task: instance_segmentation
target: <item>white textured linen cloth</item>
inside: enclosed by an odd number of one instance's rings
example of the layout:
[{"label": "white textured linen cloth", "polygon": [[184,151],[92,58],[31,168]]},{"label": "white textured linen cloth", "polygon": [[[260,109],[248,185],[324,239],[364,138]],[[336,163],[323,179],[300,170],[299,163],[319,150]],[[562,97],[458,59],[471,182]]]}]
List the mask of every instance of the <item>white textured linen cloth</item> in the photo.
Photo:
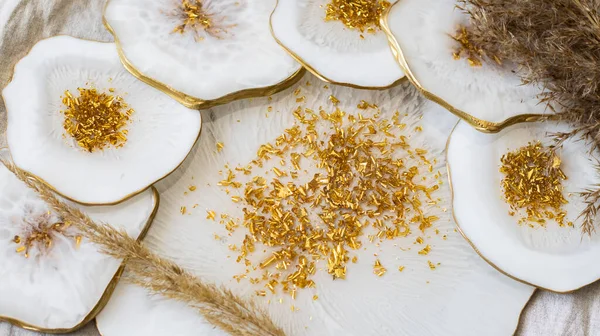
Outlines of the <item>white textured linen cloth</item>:
[{"label": "white textured linen cloth", "polygon": [[[112,41],[112,37],[102,26],[102,11],[105,1],[101,0],[0,0],[0,91],[10,80],[15,63],[26,54],[37,41],[47,37],[63,34],[83,38],[105,41]],[[531,336],[535,335],[546,336],[560,335],[579,336],[600,335],[600,283],[596,283],[570,294],[557,294],[540,291],[536,292],[522,314],[519,327],[516,334]],[[0,322],[0,336],[17,335],[40,335],[37,333],[28,331]],[[5,145],[6,112],[2,101],[0,105],[0,147]],[[99,335],[94,324],[90,324],[71,335],[86,336]]]}]

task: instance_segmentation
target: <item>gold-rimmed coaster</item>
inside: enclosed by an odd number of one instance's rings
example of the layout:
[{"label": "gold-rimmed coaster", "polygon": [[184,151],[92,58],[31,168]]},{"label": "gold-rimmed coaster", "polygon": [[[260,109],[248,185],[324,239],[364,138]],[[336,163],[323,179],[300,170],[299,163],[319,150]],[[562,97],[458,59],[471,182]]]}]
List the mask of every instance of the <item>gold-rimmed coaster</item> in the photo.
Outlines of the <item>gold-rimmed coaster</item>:
[{"label": "gold-rimmed coaster", "polygon": [[468,16],[458,7],[456,0],[400,0],[392,6],[382,19],[382,26],[388,37],[390,45],[398,63],[404,70],[408,79],[429,99],[441,105],[478,130],[484,132],[493,133],[511,125],[522,122],[529,122],[544,119],[553,112],[538,100],[544,88],[534,85],[524,85],[510,63],[499,64],[478,54],[468,42]]}]

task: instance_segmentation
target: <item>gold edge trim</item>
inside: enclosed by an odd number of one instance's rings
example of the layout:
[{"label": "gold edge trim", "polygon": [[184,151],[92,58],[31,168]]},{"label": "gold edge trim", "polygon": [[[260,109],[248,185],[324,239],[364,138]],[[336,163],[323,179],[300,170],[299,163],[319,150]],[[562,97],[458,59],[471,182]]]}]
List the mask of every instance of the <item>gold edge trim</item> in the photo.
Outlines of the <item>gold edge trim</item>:
[{"label": "gold edge trim", "polygon": [[298,70],[282,81],[269,86],[245,89],[230,93],[215,99],[209,100],[193,97],[175,89],[166,84],[148,77],[133,65],[126,56],[119,39],[116,33],[106,18],[106,12],[111,0],[107,0],[103,9],[102,20],[105,27],[114,38],[120,60],[124,67],[135,77],[139,80],[166,94],[183,105],[191,109],[207,109],[232,102],[236,100],[273,95],[290,87],[299,81],[307,71],[300,66]]},{"label": "gold edge trim", "polygon": [[279,0],[276,0],[276,5],[269,18],[269,23],[271,34],[274,39],[279,46],[283,48],[286,52],[306,69],[322,81],[332,84],[337,85],[344,86],[356,89],[373,90],[384,90],[392,88],[398,85],[406,80],[406,76],[402,76],[391,84],[386,86],[376,87],[362,86],[350,83],[338,82],[328,78],[319,72],[307,62],[285,45],[277,38],[273,28],[272,19],[279,5]]},{"label": "gold edge trim", "polygon": [[473,242],[469,238],[462,229],[455,213],[454,204],[454,194],[450,163],[449,158],[449,146],[453,135],[457,127],[461,123],[459,121],[452,130],[448,138],[445,149],[446,153],[446,165],[451,196],[451,201],[452,215],[457,228],[460,233],[478,255],[491,266],[501,273],[517,281],[530,286],[550,292],[560,294],[566,294],[571,293],[598,281],[600,278],[578,287],[577,288],[565,291],[559,291],[539,286],[517,277],[504,270],[492,262],[486,257],[481,252]]},{"label": "gold edge trim", "polygon": [[380,24],[388,39],[388,43],[397,62],[404,71],[407,78],[426,98],[440,105],[479,131],[485,133],[496,133],[507,127],[511,126],[518,123],[539,121],[552,118],[552,115],[538,114],[522,114],[510,117],[500,122],[492,122],[477,118],[463,111],[456,108],[438,96],[426,90],[417,79],[410,67],[406,59],[398,41],[392,32],[389,26],[389,15],[394,6],[398,5],[403,0],[399,0],[387,9],[381,17]]},{"label": "gold edge trim", "polygon": [[[115,201],[104,203],[94,203],[82,202],[61,193],[52,185],[40,177],[28,171],[23,169],[26,172],[57,194],[68,200],[85,206],[107,206],[116,205],[125,201],[145,191],[157,183],[169,176],[183,164],[190,155],[194,146],[196,145],[201,135],[203,127],[202,116],[200,113],[200,125],[197,137],[196,138],[185,157],[179,163],[176,167],[164,175],[148,185],[127,195],[123,198]],[[99,43],[112,44],[113,42],[98,41],[96,40],[79,38],[68,35],[57,35],[41,39],[35,43],[29,51],[20,59],[15,64],[9,81],[0,93],[0,95],[5,103],[4,89],[13,82],[16,67],[21,61],[23,59],[29,55],[33,49],[39,42],[61,36],[72,37],[72,38],[90,42],[95,42]],[[9,113],[6,104],[4,104],[7,112],[7,132],[9,125],[8,115]],[[10,153],[10,144],[6,136],[7,147]]]},{"label": "gold edge trim", "polygon": [[[74,327],[70,328],[65,328],[49,329],[40,327],[16,319],[3,316],[0,316],[0,321],[7,322],[20,328],[37,332],[52,334],[60,334],[73,332],[81,328],[91,321],[106,305],[110,299],[124,271],[127,261],[123,260],[111,280],[107,285],[105,290],[96,304],[84,319]],[[160,195],[155,187],[151,187],[153,195],[153,209],[137,239],[135,240],[139,243],[144,239],[151,226],[158,211],[160,203]]]}]

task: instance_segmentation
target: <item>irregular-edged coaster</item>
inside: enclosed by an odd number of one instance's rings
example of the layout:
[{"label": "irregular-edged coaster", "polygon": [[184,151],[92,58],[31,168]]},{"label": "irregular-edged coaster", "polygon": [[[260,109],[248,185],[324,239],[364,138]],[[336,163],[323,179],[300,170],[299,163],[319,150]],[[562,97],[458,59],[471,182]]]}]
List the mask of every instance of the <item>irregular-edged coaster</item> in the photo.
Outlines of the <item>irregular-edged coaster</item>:
[{"label": "irregular-edged coaster", "polygon": [[458,58],[453,55],[461,50],[461,44],[454,39],[464,26],[468,33],[469,17],[459,8],[456,0],[400,0],[393,5],[382,21],[391,48],[410,81],[428,98],[438,103],[477,129],[484,132],[497,132],[503,128],[516,123],[541,119],[543,115],[551,113],[545,104],[539,104],[539,94],[544,91],[541,87],[534,85],[523,85],[516,72],[516,67],[508,62],[502,66],[487,58],[477,58],[481,63],[480,67],[471,65],[464,50]]},{"label": "irregular-edged coaster", "polygon": [[330,83],[365,89],[382,89],[396,85],[404,78],[404,73],[396,63],[387,43],[385,34],[377,28],[372,32],[362,32],[357,29],[350,29],[340,21],[325,21],[326,10],[329,0],[278,0],[277,5],[271,17],[271,27],[272,33],[278,43],[309,71],[322,80]]},{"label": "irregular-edged coaster", "polygon": [[[108,301],[124,269],[121,261],[102,254],[95,245],[78,235],[78,231],[73,227],[64,228],[64,224],[59,216],[55,215],[38,195],[18,180],[5,166],[0,165],[0,272],[0,319],[27,329],[50,333],[66,333],[78,329],[95,317]],[[95,207],[79,207],[95,221],[108,224],[115,228],[124,230],[132,237],[141,240],[147,231],[158,209],[159,196],[156,190],[152,188],[129,200],[115,206]],[[28,248],[24,247],[27,239],[36,236],[40,239]],[[49,229],[56,224],[58,230]]]},{"label": "irregular-edged coaster", "polygon": [[[235,102],[229,105],[215,108],[201,140],[206,145],[198,148],[179,170],[158,185],[164,203],[144,244],[160,254],[173,260],[205,281],[222,285],[266,310],[276,324],[289,335],[507,335],[515,331],[521,311],[535,289],[504,276],[485,263],[471,248],[456,229],[450,212],[450,188],[444,180],[436,194],[440,199],[438,205],[427,208],[427,214],[440,217],[424,235],[417,229],[407,237],[370,244],[366,235],[361,238],[364,246],[351,252],[358,256],[357,263],[347,263],[346,279],[333,280],[327,272],[327,260],[316,263],[317,272],[314,277],[316,288],[298,288],[295,299],[278,288],[276,294],[271,294],[263,284],[252,284],[248,279],[234,280],[233,275],[245,274],[246,265],[236,262],[237,253],[230,249],[235,245],[239,247],[247,231],[242,227],[230,236],[224,224],[218,223],[221,214],[237,217],[243,214],[244,205],[230,199],[241,190],[231,188],[229,195],[217,183],[227,175],[226,164],[233,170],[237,165],[243,166],[255,157],[260,145],[271,142],[294,123],[293,111],[299,106],[317,111],[321,105],[328,114],[336,109],[328,99],[331,94],[340,101],[336,107],[354,115],[374,112],[358,109],[356,104],[362,100],[378,105],[381,110],[380,118],[389,120],[398,110],[400,123],[405,123],[411,145],[427,149],[437,160],[432,169],[431,176],[439,173],[445,180],[443,151],[449,134],[457,119],[439,106],[422,99],[408,83],[385,91],[355,90],[347,87],[330,85],[327,90],[316,77],[310,76],[307,81],[269,99]],[[222,331],[211,327],[194,308],[172,302],[129,285],[120,284],[114,297],[96,320],[103,336],[161,335],[168,329],[179,335],[223,335]],[[264,260],[263,250],[273,251],[257,243],[253,262]],[[382,277],[375,276],[373,266],[376,259],[388,270]],[[422,235],[432,249],[427,256],[417,253],[426,246],[415,241]],[[277,158],[264,164],[265,171],[277,167],[284,169]],[[313,176],[315,167],[310,168],[306,161],[307,176]],[[215,220],[211,220],[207,211],[215,211]],[[432,270],[427,262],[441,263]],[[256,295],[259,290],[266,290],[266,297]],[[221,150],[216,149],[219,142],[224,143]],[[406,165],[415,164],[409,157]]]},{"label": "irregular-edged coaster", "polygon": [[483,134],[474,130],[464,122],[459,122],[448,141],[447,157],[449,176],[453,191],[453,209],[456,222],[462,233],[478,253],[491,265],[513,278],[525,283],[555,292],[569,292],[600,279],[600,270],[596,266],[600,253],[600,238],[595,233],[591,237],[583,236],[580,227],[582,219],[578,217],[586,205],[579,193],[599,184],[600,180],[597,169],[597,161],[590,154],[590,146],[585,141],[567,140],[557,152],[562,161],[560,167],[568,179],[563,181],[564,196],[568,202],[563,208],[566,212],[566,220],[574,223],[573,227],[560,227],[555,220],[547,220],[544,228],[537,225],[518,224],[519,214],[511,215],[512,210],[503,198],[502,180],[504,176],[500,171],[502,155],[538,141],[546,145],[554,145],[552,133],[571,131],[570,127],[564,124],[547,122],[514,125],[496,134]]},{"label": "irregular-edged coaster", "polygon": [[104,24],[113,35],[123,64],[134,76],[166,93],[184,105],[195,109],[205,109],[239,99],[269,95],[287,88],[302,77],[306,71],[297,62],[278,46],[269,31],[269,16],[275,6],[276,0],[177,0],[157,1],[135,0],[108,0],[104,12]]},{"label": "irregular-edged coaster", "polygon": [[[29,53],[17,63],[12,80],[2,93],[8,114],[7,142],[16,165],[36,176],[63,197],[85,205],[112,205],[127,199],[143,191],[178,167],[188,154],[199,135],[201,127],[201,117],[199,112],[182,106],[163,93],[139,81],[122,67],[114,43],[88,41],[66,36],[56,36],[38,42]],[[80,146],[74,138],[64,130],[66,106],[63,101],[66,89],[75,97],[79,95],[78,88],[91,89],[117,97],[121,97],[128,107],[134,110],[125,126],[127,140],[122,147],[111,146],[91,152]]]}]

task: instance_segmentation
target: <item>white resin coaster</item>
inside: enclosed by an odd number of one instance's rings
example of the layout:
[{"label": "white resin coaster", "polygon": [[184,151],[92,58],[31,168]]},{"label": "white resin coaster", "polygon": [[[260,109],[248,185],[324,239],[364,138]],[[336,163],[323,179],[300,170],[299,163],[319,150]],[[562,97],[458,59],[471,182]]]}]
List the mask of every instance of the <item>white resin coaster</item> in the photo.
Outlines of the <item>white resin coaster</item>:
[{"label": "white resin coaster", "polygon": [[[578,217],[586,205],[579,193],[598,185],[597,160],[590,155],[590,147],[585,141],[567,140],[557,152],[561,160],[560,168],[568,179],[562,181],[564,198],[569,202],[562,207],[566,213],[563,228],[554,220],[547,219],[542,227],[538,224],[518,223],[522,215],[510,208],[503,197],[502,181],[504,174],[500,172],[501,156],[538,141],[545,145],[554,145],[552,133],[571,131],[568,125],[550,122],[514,125],[496,134],[483,134],[474,130],[465,123],[460,121],[450,138],[448,144],[448,165],[453,191],[453,207],[456,221],[465,236],[482,257],[499,270],[512,277],[526,283],[555,292],[569,292],[600,279],[600,270],[595,266],[600,254],[600,239],[595,232],[590,238],[579,229],[583,218]],[[572,227],[566,224],[572,222]]]},{"label": "white resin coaster", "polygon": [[370,26],[361,30],[357,28],[350,28],[338,20],[326,20],[326,9],[331,0],[279,0],[276,8],[271,17],[271,27],[273,35],[281,46],[287,50],[290,54],[316,76],[327,82],[359,88],[374,89],[381,89],[398,84],[404,77],[404,73],[396,62],[388,46],[384,32],[377,27]]},{"label": "white resin coaster", "polygon": [[[41,41],[16,65],[13,79],[2,92],[8,115],[7,140],[15,165],[36,176],[64,197],[85,205],[109,205],[116,204],[141,192],[174,170],[184,160],[198,137],[201,126],[200,114],[177,103],[165,94],[138,80],[123,68],[119,59],[115,44],[89,41],[66,36],[56,36]],[[113,146],[97,149],[85,147],[65,129],[66,113],[67,89],[75,107],[83,102],[81,90],[95,90],[97,95],[104,95],[103,101],[93,103],[111,106],[118,103],[127,105],[121,111],[132,110],[118,137],[126,139]],[[73,128],[92,123],[92,117],[80,121]],[[110,125],[106,122],[89,128],[95,131]]]},{"label": "white resin coaster", "polygon": [[468,15],[457,8],[458,2],[454,0],[399,0],[391,9],[384,21],[390,44],[398,62],[404,69],[409,80],[428,98],[440,104],[479,130],[486,132],[496,132],[516,122],[530,121],[552,112],[546,105],[539,103],[539,94],[543,92],[542,88],[532,85],[523,85],[514,66],[508,63],[501,65],[487,58],[477,58],[481,65],[473,66],[468,59],[468,54],[460,53],[458,58],[454,56],[461,48],[461,44],[455,40],[463,27],[468,31]]},{"label": "white resin coaster", "polygon": [[107,28],[114,36],[123,65],[138,78],[158,88],[188,107],[203,109],[235,100],[272,94],[288,87],[301,78],[305,72],[298,63],[276,44],[269,31],[269,17],[275,6],[277,0],[177,0],[157,1],[135,0],[109,0],[105,8],[104,21]]},{"label": "white resin coaster", "polygon": [[[0,165],[0,271],[0,319],[24,328],[45,332],[58,333],[70,332],[86,324],[104,307],[111,295],[123,270],[120,261],[102,254],[97,247],[81,237],[74,227],[64,228],[64,224],[35,193],[19,180],[5,167]],[[83,211],[96,221],[109,224],[117,229],[123,229],[132,237],[141,239],[149,227],[158,208],[158,193],[152,188],[117,206],[99,207],[80,207]],[[38,240],[27,246],[27,240],[37,236]]]}]

